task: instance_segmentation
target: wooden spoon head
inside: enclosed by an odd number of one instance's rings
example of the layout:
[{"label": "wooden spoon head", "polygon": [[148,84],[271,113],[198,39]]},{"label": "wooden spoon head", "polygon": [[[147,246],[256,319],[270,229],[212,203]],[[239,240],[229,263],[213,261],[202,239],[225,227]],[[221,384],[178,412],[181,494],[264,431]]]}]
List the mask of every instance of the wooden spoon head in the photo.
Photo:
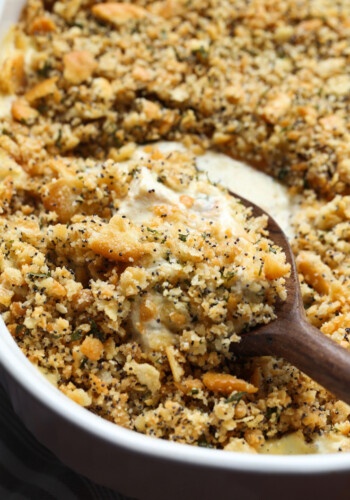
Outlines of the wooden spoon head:
[{"label": "wooden spoon head", "polygon": [[286,280],[287,299],[284,301],[277,301],[275,305],[275,311],[277,318],[266,325],[259,325],[247,332],[241,335],[241,340],[238,344],[233,344],[232,349],[235,353],[242,355],[261,355],[265,354],[264,344],[266,345],[267,336],[271,335],[272,330],[274,335],[279,334],[284,335],[283,321],[290,320],[294,315],[296,320],[304,316],[304,308],[301,296],[300,288],[296,266],[292,250],[286,235],[274,219],[266,212],[261,208],[248,200],[230,191],[230,194],[241,201],[246,208],[251,208],[253,217],[258,217],[264,215],[268,216],[268,222],[267,229],[269,233],[269,238],[285,252],[287,262],[291,265],[290,275]]},{"label": "wooden spoon head", "polygon": [[[231,348],[234,354],[240,356],[253,356],[270,355],[284,358],[340,399],[350,404],[350,352],[339,345],[310,324],[306,319],[301,295],[296,267],[291,248],[285,235],[274,219],[267,214],[268,218],[268,228],[271,240],[282,248],[291,267],[290,277],[286,278],[287,300],[276,304],[275,311],[277,318],[266,325],[258,326],[246,333],[242,334],[240,342],[231,344]],[[239,197],[245,206],[252,207],[253,216],[260,216],[266,213],[261,208],[246,200]]]}]

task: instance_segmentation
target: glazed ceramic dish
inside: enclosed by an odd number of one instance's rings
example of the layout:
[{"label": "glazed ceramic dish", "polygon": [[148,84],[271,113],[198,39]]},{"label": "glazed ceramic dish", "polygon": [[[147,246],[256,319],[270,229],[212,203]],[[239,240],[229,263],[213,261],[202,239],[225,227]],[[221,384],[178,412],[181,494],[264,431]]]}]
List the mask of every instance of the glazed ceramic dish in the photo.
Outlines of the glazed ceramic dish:
[{"label": "glazed ceramic dish", "polygon": [[[22,353],[1,320],[0,325],[0,349],[1,381],[8,392],[15,410],[29,430],[64,462],[78,472],[101,484],[134,498],[158,500],[226,498],[249,499],[289,499],[313,497],[321,498],[347,498],[350,484],[350,454],[275,456],[226,452],[183,445],[152,438],[124,429],[98,417],[73,402],[47,381]],[[0,10],[3,19],[0,29],[0,36],[4,35],[11,23],[17,21],[23,2],[19,0],[0,1]]]}]

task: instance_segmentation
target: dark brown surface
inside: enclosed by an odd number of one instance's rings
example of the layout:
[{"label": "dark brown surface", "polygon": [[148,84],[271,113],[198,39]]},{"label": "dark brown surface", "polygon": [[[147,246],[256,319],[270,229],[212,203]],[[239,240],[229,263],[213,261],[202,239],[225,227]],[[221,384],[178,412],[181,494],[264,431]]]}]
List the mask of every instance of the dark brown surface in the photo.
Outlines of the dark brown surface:
[{"label": "dark brown surface", "polygon": [[12,408],[8,396],[0,383],[0,500],[132,500],[110,490],[102,487],[77,474],[60,462],[47,448],[43,447],[25,427]]},{"label": "dark brown surface", "polygon": [[256,205],[243,198],[231,193],[236,197],[241,199],[245,206],[252,207],[254,216],[260,216],[264,214],[268,216],[268,228],[270,235],[270,239],[282,248],[286,254],[287,260],[291,265],[291,276],[286,280],[287,294],[287,300],[278,304],[276,308],[277,319],[266,325],[261,326],[243,335],[241,342],[233,348],[237,354],[247,356],[272,355],[284,358],[336,396],[350,405],[350,353],[318,330],[307,321],[302,300],[296,267],[292,251],[286,236],[273,218]]}]

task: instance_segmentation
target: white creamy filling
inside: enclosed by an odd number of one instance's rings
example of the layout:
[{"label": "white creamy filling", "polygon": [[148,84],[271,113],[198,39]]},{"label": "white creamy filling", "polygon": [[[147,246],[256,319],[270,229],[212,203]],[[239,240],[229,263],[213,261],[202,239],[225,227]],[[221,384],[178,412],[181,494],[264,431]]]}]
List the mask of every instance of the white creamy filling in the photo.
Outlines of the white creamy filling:
[{"label": "white creamy filling", "polygon": [[120,203],[118,213],[127,217],[135,223],[142,224],[148,223],[154,216],[152,209],[156,204],[170,204],[174,205],[179,204],[179,196],[173,191],[157,181],[148,168],[142,167],[137,176],[132,182],[127,196]]},{"label": "white creamy filling", "polygon": [[251,201],[262,208],[276,220],[283,230],[288,235],[292,234],[290,219],[294,209],[294,203],[289,193],[287,188],[271,177],[241,162],[235,160],[223,154],[209,151],[203,155],[198,157],[197,162],[198,168],[207,172],[211,180],[219,183],[226,187],[235,193]]},{"label": "white creamy filling", "polygon": [[[265,210],[276,220],[283,230],[289,236],[293,235],[290,221],[291,217],[295,210],[296,203],[289,193],[287,188],[271,177],[264,173],[257,170],[242,162],[234,160],[225,154],[209,151],[204,154],[197,157],[196,162],[198,169],[207,172],[211,181],[219,183],[237,194],[251,201]],[[184,151],[185,149],[182,144],[174,142],[160,142],[155,144],[161,152],[166,153],[175,150]]]},{"label": "white creamy filling", "polygon": [[[138,297],[133,304],[132,310],[130,316],[130,327],[133,338],[136,341],[146,350],[157,351],[161,351],[168,346],[175,344],[175,335],[164,325],[160,321],[157,313],[156,317],[151,319],[146,322],[142,322],[142,327],[140,320],[140,307],[142,299]],[[152,302],[157,305],[158,309],[162,306],[163,299],[163,295],[152,293],[151,298]]]},{"label": "white creamy filling", "polygon": [[[128,195],[120,202],[118,213],[129,218],[134,222],[140,224],[146,224],[150,222],[154,216],[153,209],[154,205],[165,204],[174,206],[176,205],[191,214],[203,219],[210,220],[220,225],[223,231],[230,229],[237,237],[246,234],[243,228],[232,215],[232,210],[229,206],[228,200],[222,195],[220,189],[212,187],[212,194],[206,194],[196,189],[192,183],[189,189],[178,192],[173,191],[157,180],[155,175],[146,167],[142,167],[137,176],[131,183]],[[186,208],[180,200],[181,195],[186,195],[194,198],[194,203],[191,208]],[[188,227],[197,227],[196,219],[188,218]],[[133,159],[146,155],[141,148],[135,154]]]},{"label": "white creamy filling", "polygon": [[333,453],[341,451],[350,451],[350,438],[335,432],[323,434],[310,443],[307,443],[301,431],[298,431],[280,438],[272,439],[265,442],[263,446],[259,449],[259,453],[265,454],[282,455],[315,454],[313,453]]}]

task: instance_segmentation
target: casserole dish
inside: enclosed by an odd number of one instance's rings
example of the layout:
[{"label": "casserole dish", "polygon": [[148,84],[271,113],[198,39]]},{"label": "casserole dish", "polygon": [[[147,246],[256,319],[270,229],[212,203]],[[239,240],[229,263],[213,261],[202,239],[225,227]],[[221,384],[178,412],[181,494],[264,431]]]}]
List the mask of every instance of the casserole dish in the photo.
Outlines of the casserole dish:
[{"label": "casserole dish", "polygon": [[[278,498],[282,495],[286,498],[316,494],[320,498],[326,498],[331,494],[338,498],[346,498],[349,481],[350,458],[348,454],[333,455],[287,456],[255,456],[196,448],[149,438],[124,429],[105,421],[77,406],[49,384],[21,353],[2,322],[0,332],[0,344],[1,379],[9,394],[15,410],[29,429],[64,462],[79,472],[100,483],[133,497],[142,499],[210,498],[223,498],[234,495],[238,498]],[[19,13],[22,2],[2,2],[4,23],[3,33]]]}]

